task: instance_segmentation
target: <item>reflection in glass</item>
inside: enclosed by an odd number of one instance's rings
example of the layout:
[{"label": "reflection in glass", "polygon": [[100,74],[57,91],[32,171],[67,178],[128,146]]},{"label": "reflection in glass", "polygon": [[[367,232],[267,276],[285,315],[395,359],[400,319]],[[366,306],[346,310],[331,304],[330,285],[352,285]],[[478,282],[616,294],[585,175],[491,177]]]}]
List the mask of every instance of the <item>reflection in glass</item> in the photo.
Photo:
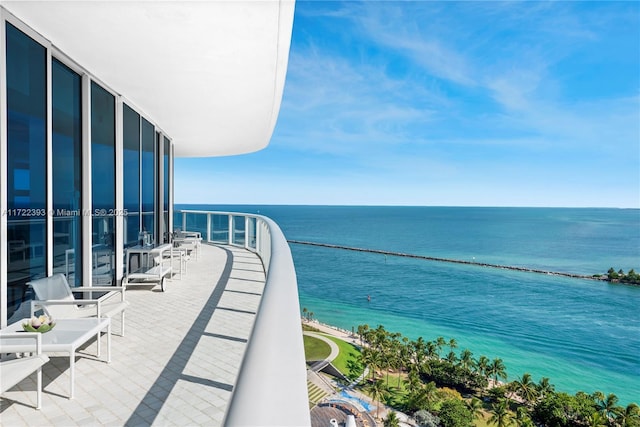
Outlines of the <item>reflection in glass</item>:
[{"label": "reflection in glass", "polygon": [[186,224],[184,229],[180,229],[183,231],[199,232],[203,238],[206,238],[207,220],[207,215],[188,213],[186,215]]},{"label": "reflection in glass", "polygon": [[244,245],[245,241],[245,218],[242,216],[233,216],[233,243],[239,245]]},{"label": "reflection in glass", "polygon": [[248,245],[251,248],[255,249],[256,247],[256,218],[248,218],[248,227],[249,227],[247,231]]},{"label": "reflection in glass", "polygon": [[163,149],[163,215],[164,227],[163,229],[165,234],[164,243],[168,242],[169,220],[169,193],[170,172],[169,168],[170,160],[170,142],[168,138],[164,137],[163,144],[164,144]]},{"label": "reflection in glass", "polygon": [[152,124],[143,118],[142,122],[142,213],[143,217],[142,222],[143,231],[145,231],[151,235],[152,242],[155,242],[155,218],[154,214],[155,202],[155,180],[156,172],[155,167],[156,163],[155,161],[156,157],[155,130]]},{"label": "reflection in glass", "polygon": [[42,277],[46,274],[46,125],[46,79],[47,73],[45,48],[7,22],[6,26],[7,144],[7,175],[0,178],[7,183],[7,236],[1,236],[7,239],[7,318],[10,319],[19,306],[30,298],[26,283],[31,279]]},{"label": "reflection in glass", "polygon": [[74,72],[54,58],[52,62],[52,125],[53,129],[52,142],[53,232],[53,264],[54,272],[66,274],[68,282],[73,286],[80,286],[82,282],[82,252],[81,248],[82,240],[81,229],[82,137],[81,126],[82,122],[81,107],[81,76]]},{"label": "reflection in glass", "polygon": [[182,212],[178,211],[179,210],[174,209],[173,214],[173,220],[174,230],[180,229],[181,230],[183,229],[182,220]]},{"label": "reflection in glass", "polygon": [[114,263],[115,255],[114,245],[115,239],[115,97],[92,81],[91,90],[91,145],[92,179],[92,212],[93,216],[92,245],[92,279],[94,284],[115,284],[115,267]]},{"label": "reflection in glass", "polygon": [[211,215],[211,240],[218,242],[227,243],[229,238],[229,219],[228,215]]},{"label": "reflection in glass", "polygon": [[140,115],[124,103],[123,110],[123,180],[124,208],[127,213],[124,217],[124,242],[125,248],[138,244],[138,236],[141,229],[140,218],[140,121]]}]

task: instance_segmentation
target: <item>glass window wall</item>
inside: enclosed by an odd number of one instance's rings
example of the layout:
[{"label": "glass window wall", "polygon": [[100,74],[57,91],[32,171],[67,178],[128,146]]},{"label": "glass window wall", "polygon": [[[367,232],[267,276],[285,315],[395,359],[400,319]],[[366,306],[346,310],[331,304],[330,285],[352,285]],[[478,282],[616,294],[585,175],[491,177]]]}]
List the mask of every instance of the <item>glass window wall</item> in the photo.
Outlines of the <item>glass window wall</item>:
[{"label": "glass window wall", "polygon": [[60,62],[54,59],[52,63],[52,138],[53,236],[53,271],[64,273],[71,285],[80,286],[82,282],[82,237],[81,228],[82,160],[82,113],[81,76],[71,70]]},{"label": "glass window wall", "polygon": [[22,303],[26,302],[30,297],[26,283],[31,279],[42,277],[46,274],[46,180],[47,62],[46,49],[12,25],[6,23],[6,62],[7,140],[7,175],[1,178],[7,184],[7,236],[1,236],[7,239],[7,318],[10,319]]},{"label": "glass window wall", "polygon": [[170,170],[169,166],[170,162],[170,142],[168,138],[164,137],[163,142],[164,146],[163,147],[163,223],[164,241],[165,243],[169,242],[169,211],[170,193],[169,189],[170,185]]},{"label": "glass window wall", "polygon": [[91,154],[92,176],[92,212],[93,216],[92,245],[92,279],[94,284],[115,284],[115,258],[115,151],[115,97],[94,82],[92,82],[91,89]]},{"label": "glass window wall", "polygon": [[141,229],[140,202],[140,154],[141,118],[139,114],[125,104],[123,110],[123,180],[124,208],[126,212],[124,216],[124,242],[125,248],[136,245],[139,240],[139,233]]},{"label": "glass window wall", "polygon": [[156,173],[156,161],[155,127],[143,117],[142,122],[142,216],[142,222],[143,232],[151,234],[151,241],[155,243],[155,232],[156,228],[155,217]]}]

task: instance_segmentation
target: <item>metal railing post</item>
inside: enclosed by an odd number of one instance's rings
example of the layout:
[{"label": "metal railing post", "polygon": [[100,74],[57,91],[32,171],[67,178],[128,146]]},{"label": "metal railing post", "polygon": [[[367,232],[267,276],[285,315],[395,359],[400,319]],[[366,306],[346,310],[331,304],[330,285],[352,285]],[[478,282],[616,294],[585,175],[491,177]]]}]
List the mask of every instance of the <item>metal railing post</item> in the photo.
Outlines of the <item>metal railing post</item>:
[{"label": "metal railing post", "polygon": [[206,241],[209,242],[211,241],[211,214],[209,213],[207,213],[207,218]]},{"label": "metal railing post", "polygon": [[250,222],[250,218],[247,216],[244,217],[245,221],[245,230],[244,245],[245,249],[248,249],[249,248],[249,244],[250,236],[249,238],[250,232],[250,227],[249,229]]}]

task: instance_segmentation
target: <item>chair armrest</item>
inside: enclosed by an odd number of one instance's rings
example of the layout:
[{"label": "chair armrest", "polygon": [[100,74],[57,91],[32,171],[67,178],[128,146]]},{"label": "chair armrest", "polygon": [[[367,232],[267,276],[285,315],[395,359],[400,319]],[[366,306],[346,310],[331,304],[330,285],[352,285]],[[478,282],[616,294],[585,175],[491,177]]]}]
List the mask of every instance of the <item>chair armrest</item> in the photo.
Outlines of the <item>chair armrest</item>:
[{"label": "chair armrest", "polygon": [[[4,340],[9,339],[26,339],[33,338],[35,342],[34,341],[35,353],[39,355],[42,353],[42,334],[38,332],[17,332],[15,333],[5,334],[0,336],[0,343]],[[2,346],[0,345],[0,354],[5,353],[2,349]]]},{"label": "chair armrest", "polygon": [[35,307],[38,306],[43,307],[47,305],[90,305],[92,304],[96,306],[96,314],[99,318],[101,314],[101,299],[94,300],[93,298],[89,300],[31,300],[31,315],[33,316],[35,312]]},{"label": "chair armrest", "polygon": [[73,292],[88,292],[92,291],[107,292],[124,292],[126,287],[120,286],[82,286],[80,287],[73,287],[69,289]]},{"label": "chair armrest", "polygon": [[90,299],[86,300],[31,300],[32,303],[39,305],[78,305],[99,304],[101,301],[98,299]]},{"label": "chair armrest", "polygon": [[82,293],[91,292],[108,292],[97,299],[102,301],[107,299],[113,296],[114,294],[119,293],[121,298],[121,302],[125,300],[125,293],[126,287],[122,286],[83,286],[79,287],[70,288],[71,292],[84,292]]}]

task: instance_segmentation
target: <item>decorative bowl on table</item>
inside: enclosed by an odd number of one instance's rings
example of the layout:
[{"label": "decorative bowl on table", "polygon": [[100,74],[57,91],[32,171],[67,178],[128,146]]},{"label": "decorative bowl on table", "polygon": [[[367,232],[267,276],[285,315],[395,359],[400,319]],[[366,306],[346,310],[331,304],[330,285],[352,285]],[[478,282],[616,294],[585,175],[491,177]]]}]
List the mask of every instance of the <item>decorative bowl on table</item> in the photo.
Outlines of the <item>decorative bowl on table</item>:
[{"label": "decorative bowl on table", "polygon": [[29,332],[36,332],[45,333],[49,331],[54,328],[55,324],[52,319],[45,315],[37,317],[34,316],[25,323],[22,324],[23,330]]}]

